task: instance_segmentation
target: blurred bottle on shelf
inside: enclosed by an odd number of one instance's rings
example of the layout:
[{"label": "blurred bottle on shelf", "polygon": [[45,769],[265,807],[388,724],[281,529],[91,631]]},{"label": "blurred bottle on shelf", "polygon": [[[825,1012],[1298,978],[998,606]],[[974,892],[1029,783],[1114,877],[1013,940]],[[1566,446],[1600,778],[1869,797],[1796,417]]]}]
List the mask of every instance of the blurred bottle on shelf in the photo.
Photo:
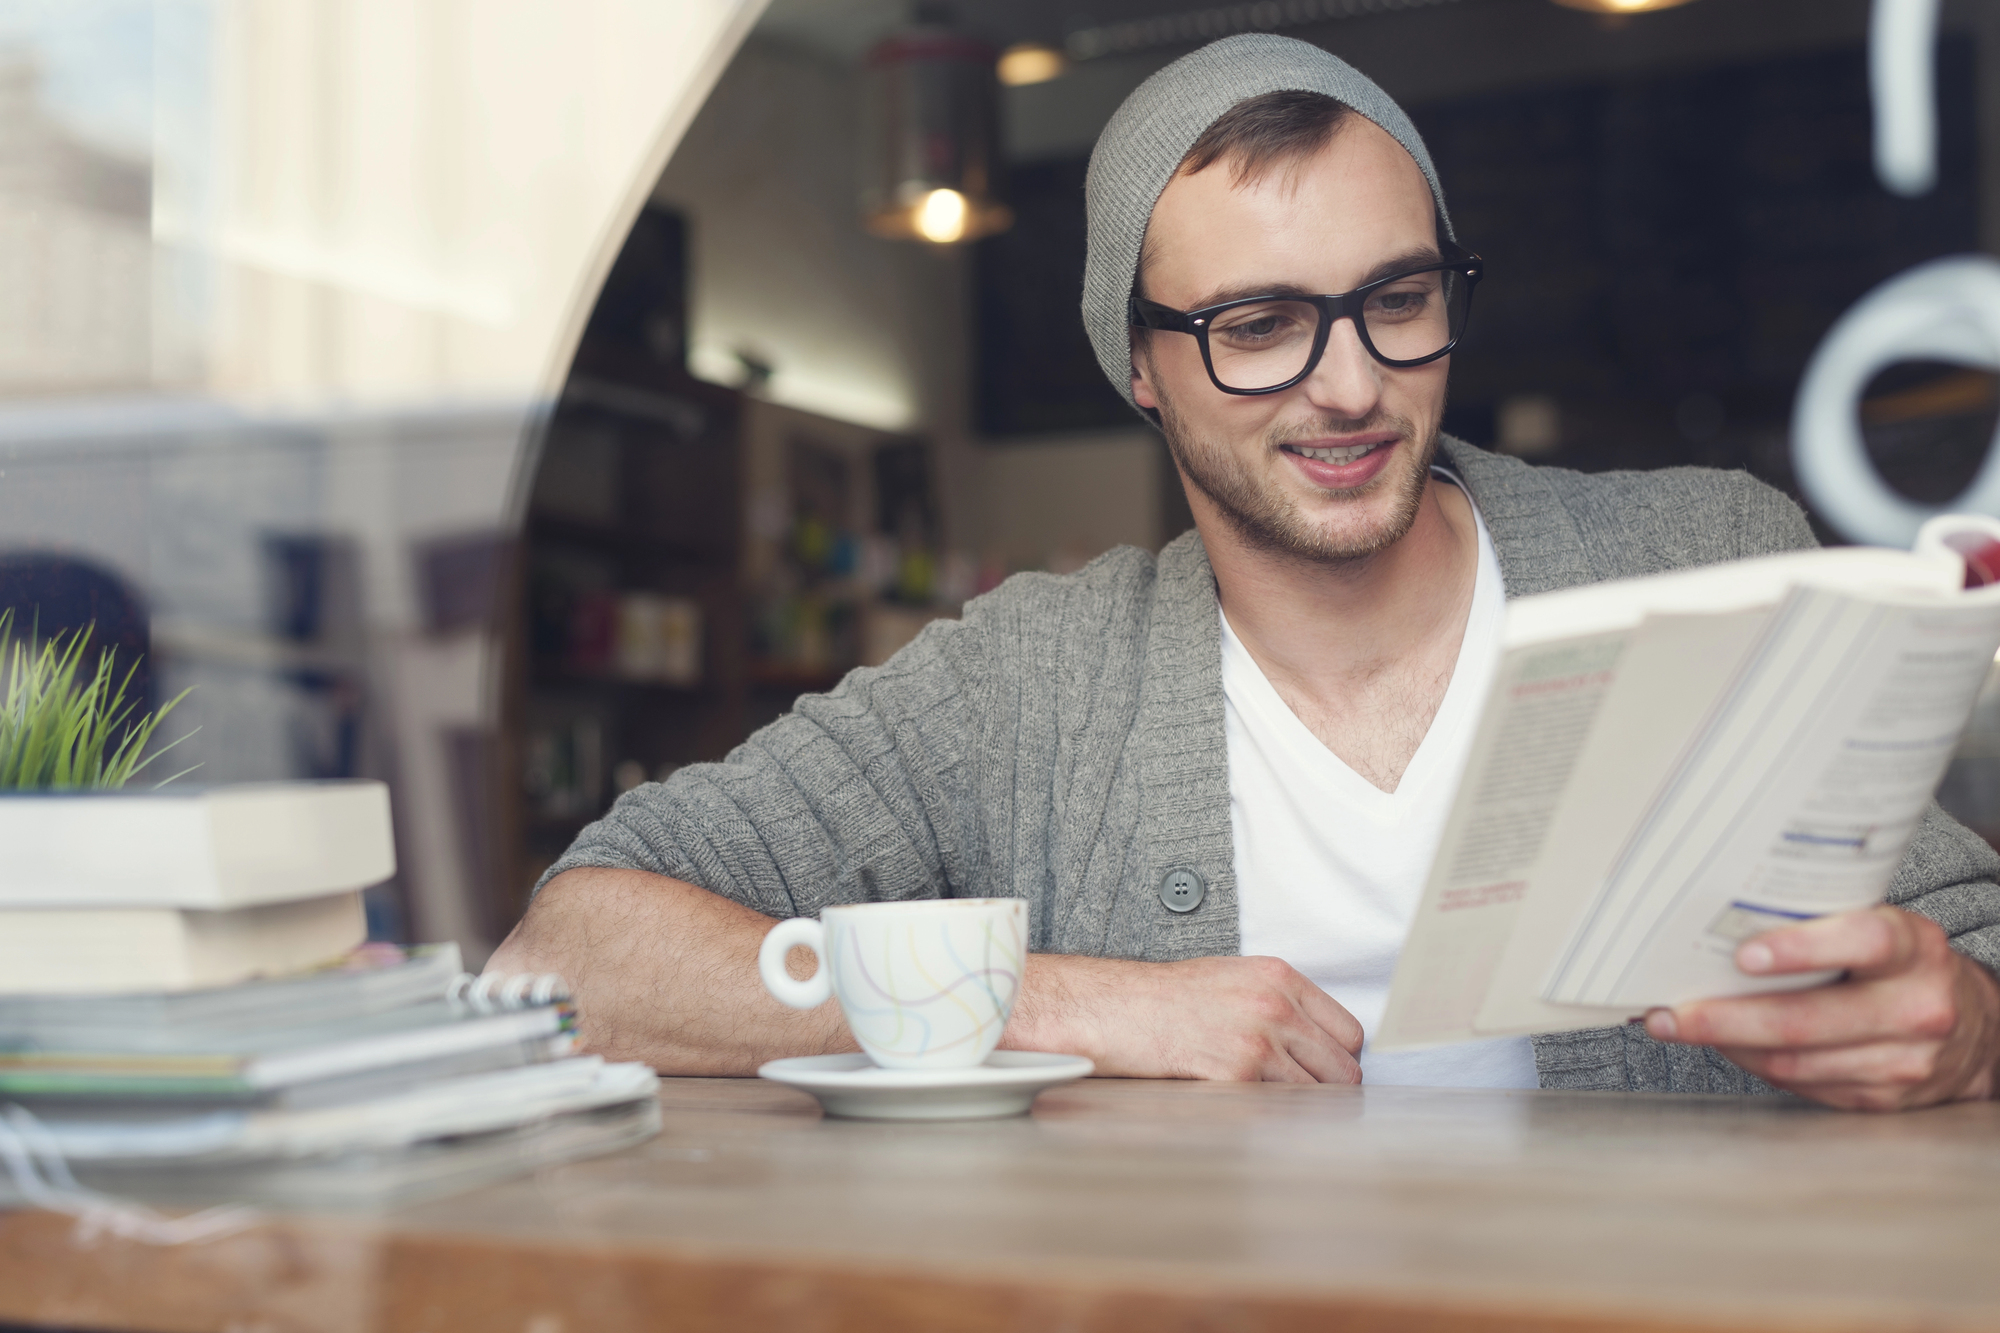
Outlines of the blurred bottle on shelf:
[{"label": "blurred bottle on shelf", "polygon": [[569,630],[565,647],[564,669],[579,675],[596,676],[606,674],[616,651],[620,618],[618,594],[604,589],[591,589],[576,595],[568,621]]},{"label": "blurred bottle on shelf", "polygon": [[699,605],[691,598],[648,593],[629,592],[618,595],[617,625],[612,661],[616,675],[624,679],[685,687],[699,685],[702,675],[702,619]]},{"label": "blurred bottle on shelf", "polygon": [[524,750],[524,788],[534,811],[544,819],[569,820],[599,814],[605,803],[605,777],[603,726],[598,716],[586,714],[557,725],[536,728],[529,733]]}]

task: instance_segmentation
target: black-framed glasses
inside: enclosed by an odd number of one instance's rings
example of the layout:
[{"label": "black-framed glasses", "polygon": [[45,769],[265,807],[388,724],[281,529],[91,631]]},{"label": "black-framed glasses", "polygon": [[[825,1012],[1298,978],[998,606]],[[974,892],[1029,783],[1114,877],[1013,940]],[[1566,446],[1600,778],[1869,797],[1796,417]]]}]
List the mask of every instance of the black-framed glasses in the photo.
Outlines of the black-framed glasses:
[{"label": "black-framed glasses", "polygon": [[1378,362],[1397,369],[1419,366],[1443,357],[1455,347],[1466,326],[1473,289],[1483,274],[1483,261],[1475,255],[1466,254],[1382,277],[1347,293],[1324,295],[1275,294],[1238,299],[1186,312],[1136,297],[1130,299],[1130,321],[1134,326],[1190,334],[1196,338],[1211,380],[1222,392],[1243,395],[1269,394],[1291,388],[1310,375],[1322,359],[1333,325],[1343,318],[1352,319],[1362,344]]}]

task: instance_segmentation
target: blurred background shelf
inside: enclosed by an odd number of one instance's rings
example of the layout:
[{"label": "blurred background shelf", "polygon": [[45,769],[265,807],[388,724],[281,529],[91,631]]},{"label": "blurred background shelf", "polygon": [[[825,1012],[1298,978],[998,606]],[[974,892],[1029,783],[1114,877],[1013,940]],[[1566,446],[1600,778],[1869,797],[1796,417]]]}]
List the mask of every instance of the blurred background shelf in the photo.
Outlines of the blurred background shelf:
[{"label": "blurred background shelf", "polygon": [[677,212],[655,206],[643,212],[614,268],[542,439],[513,576],[505,668],[497,855],[505,867],[495,919],[512,920],[545,867],[622,792],[690,763],[718,760],[803,693],[832,689],[853,666],[884,660],[938,614],[953,614],[978,581],[969,559],[945,552],[930,441],[786,407],[690,376],[684,364],[689,227]]}]

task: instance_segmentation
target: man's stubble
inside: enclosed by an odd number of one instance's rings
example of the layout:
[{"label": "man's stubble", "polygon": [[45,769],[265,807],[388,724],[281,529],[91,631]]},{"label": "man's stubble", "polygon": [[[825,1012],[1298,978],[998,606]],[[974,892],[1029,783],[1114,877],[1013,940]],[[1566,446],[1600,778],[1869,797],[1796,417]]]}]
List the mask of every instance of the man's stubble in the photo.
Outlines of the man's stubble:
[{"label": "man's stubble", "polygon": [[[1343,541],[1307,515],[1276,486],[1263,484],[1226,445],[1198,438],[1174,409],[1170,396],[1156,390],[1162,428],[1171,453],[1184,476],[1214,504],[1242,540],[1256,549],[1317,564],[1347,566],[1382,552],[1406,536],[1417,519],[1440,433],[1435,425],[1418,449],[1417,466],[1395,469],[1350,492],[1330,492],[1333,503],[1352,505],[1367,502],[1389,487],[1395,491],[1390,512],[1376,530]],[[1405,447],[1415,440],[1415,427],[1406,419],[1379,412],[1360,422],[1326,419],[1312,423],[1310,429],[1285,428],[1264,441],[1272,451],[1291,440],[1394,429]]]}]

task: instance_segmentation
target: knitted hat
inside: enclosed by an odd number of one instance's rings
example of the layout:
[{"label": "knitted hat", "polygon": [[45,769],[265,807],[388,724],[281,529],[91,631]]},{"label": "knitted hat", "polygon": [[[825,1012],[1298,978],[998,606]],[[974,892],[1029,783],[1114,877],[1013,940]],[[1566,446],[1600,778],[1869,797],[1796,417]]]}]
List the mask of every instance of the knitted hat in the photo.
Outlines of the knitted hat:
[{"label": "knitted hat", "polygon": [[1128,308],[1145,234],[1155,204],[1196,139],[1237,103],[1275,91],[1318,92],[1343,103],[1390,134],[1409,152],[1429,183],[1446,236],[1453,236],[1435,170],[1419,134],[1402,109],[1371,80],[1334,55],[1303,41],[1260,32],[1225,38],[1194,51],[1155,73],[1125,100],[1098,139],[1090,161],[1085,188],[1088,225],[1088,244],[1082,305],[1083,318],[1101,368],[1128,403],[1132,403]]}]

